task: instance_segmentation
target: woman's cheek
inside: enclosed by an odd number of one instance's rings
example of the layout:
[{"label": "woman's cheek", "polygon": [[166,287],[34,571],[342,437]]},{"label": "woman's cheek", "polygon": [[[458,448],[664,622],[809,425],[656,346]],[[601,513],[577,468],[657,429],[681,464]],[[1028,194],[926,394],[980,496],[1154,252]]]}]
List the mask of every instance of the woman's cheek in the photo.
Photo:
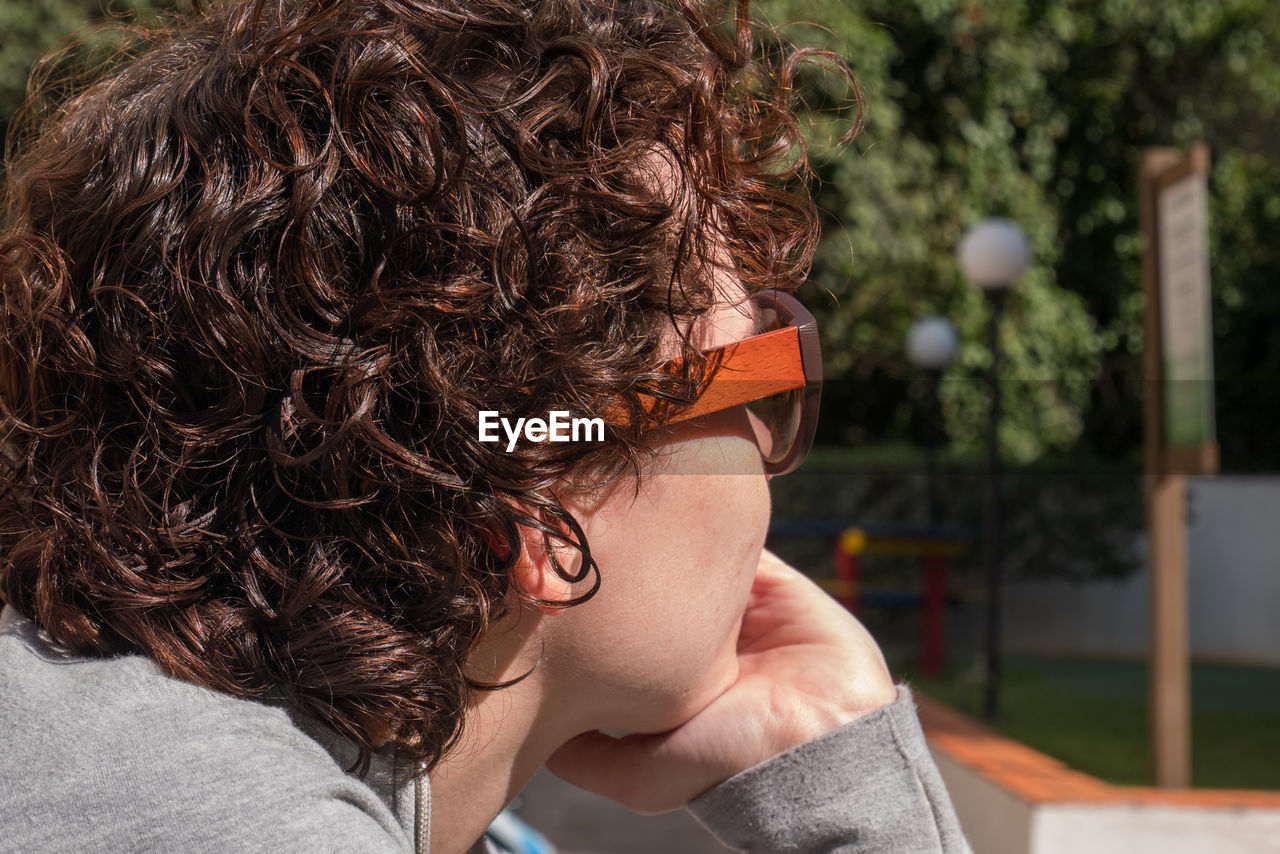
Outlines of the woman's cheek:
[{"label": "woman's cheek", "polygon": [[717,628],[715,637],[708,640],[707,649],[710,654],[704,659],[704,663],[692,677],[692,684],[696,687],[688,700],[694,714],[734,685],[740,673],[740,663],[737,652],[739,635],[753,572],[746,579],[746,587],[734,592],[736,596],[720,604],[725,609],[722,616],[732,617],[727,620],[716,620]]}]

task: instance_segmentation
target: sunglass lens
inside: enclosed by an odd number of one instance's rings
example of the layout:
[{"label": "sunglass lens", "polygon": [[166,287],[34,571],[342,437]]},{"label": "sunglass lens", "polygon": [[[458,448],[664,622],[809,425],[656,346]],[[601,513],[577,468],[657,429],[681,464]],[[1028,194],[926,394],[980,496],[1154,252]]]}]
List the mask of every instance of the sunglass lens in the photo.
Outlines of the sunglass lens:
[{"label": "sunglass lens", "polygon": [[799,435],[804,392],[802,388],[773,395],[750,402],[746,406],[762,457],[768,463],[776,463],[786,459]]}]

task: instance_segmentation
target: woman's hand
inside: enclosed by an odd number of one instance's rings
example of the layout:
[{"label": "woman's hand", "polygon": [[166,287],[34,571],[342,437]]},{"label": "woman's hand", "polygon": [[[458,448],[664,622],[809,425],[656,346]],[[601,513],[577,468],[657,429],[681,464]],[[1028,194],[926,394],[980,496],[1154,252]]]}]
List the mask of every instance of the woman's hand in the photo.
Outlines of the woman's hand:
[{"label": "woman's hand", "polygon": [[896,700],[897,690],[878,645],[860,622],[810,580],[767,550],[763,551],[737,642],[739,677],[727,690],[681,726],[666,733],[612,738],[596,731],[584,734],[563,745],[546,763],[549,770],[572,784],[609,798],[639,813],[657,813],[679,808],[712,786],[774,755],[812,739]]}]

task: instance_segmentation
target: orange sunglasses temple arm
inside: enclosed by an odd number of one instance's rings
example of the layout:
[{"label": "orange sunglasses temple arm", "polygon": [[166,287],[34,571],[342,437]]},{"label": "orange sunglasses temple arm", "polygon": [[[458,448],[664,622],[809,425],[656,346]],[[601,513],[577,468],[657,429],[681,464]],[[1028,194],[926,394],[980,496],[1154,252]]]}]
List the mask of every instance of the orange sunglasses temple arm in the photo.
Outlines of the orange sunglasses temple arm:
[{"label": "orange sunglasses temple arm", "polygon": [[[693,405],[675,410],[671,416],[664,419],[662,424],[675,424],[783,392],[804,387],[805,377],[797,327],[787,327],[741,340],[708,352],[713,371],[703,393]],[[623,427],[629,423],[625,411],[618,410],[609,421]],[[678,359],[665,365],[664,370],[677,371],[682,361]]]}]

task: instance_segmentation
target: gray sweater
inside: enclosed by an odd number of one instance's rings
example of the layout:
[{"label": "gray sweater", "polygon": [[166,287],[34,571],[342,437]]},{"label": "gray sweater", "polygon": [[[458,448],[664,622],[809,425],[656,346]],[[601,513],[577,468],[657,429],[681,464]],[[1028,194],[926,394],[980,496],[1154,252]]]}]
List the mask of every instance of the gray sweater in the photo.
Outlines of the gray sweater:
[{"label": "gray sweater", "polygon": [[[248,701],[167,677],[150,659],[136,655],[105,659],[78,658],[61,651],[27,619],[8,606],[0,617],[0,852],[162,852],[168,854],[216,852],[408,854],[427,851],[426,833],[416,830],[429,792],[390,782],[395,769],[378,759],[365,781],[344,772],[355,750],[331,731],[279,704]],[[897,702],[741,773],[698,797],[688,809],[726,844],[751,852],[971,852],[924,740],[908,685],[902,684]]]}]

